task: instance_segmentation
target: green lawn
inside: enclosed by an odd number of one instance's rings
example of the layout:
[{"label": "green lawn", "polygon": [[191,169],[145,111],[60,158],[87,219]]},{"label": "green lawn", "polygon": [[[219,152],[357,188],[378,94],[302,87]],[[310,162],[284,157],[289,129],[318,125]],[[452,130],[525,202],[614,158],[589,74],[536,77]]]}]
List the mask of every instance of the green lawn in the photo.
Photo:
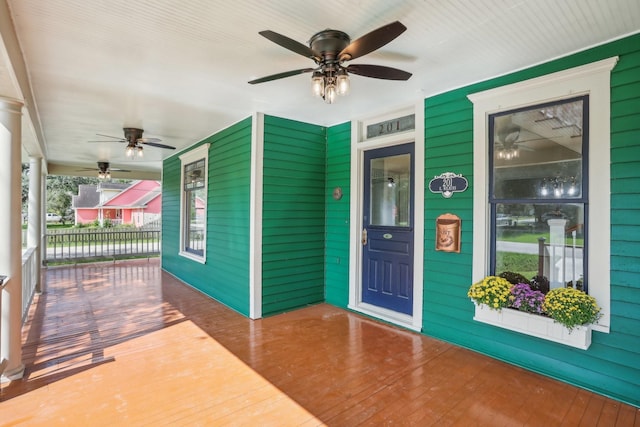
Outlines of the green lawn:
[{"label": "green lawn", "polygon": [[[550,237],[549,232],[534,232],[516,229],[503,230],[498,239],[501,241],[524,243],[538,243],[538,239],[542,236],[545,240],[548,244]],[[576,246],[581,247],[584,245],[584,239],[581,237],[576,237]],[[569,235],[565,240],[565,244],[569,245],[573,245],[573,238]]]}]

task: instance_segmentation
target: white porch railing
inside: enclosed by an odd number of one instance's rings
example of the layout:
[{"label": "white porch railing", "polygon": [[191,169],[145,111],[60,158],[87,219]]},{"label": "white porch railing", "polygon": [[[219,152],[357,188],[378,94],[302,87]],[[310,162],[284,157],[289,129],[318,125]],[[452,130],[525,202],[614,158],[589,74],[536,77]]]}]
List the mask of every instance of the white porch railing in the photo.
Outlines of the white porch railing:
[{"label": "white porch railing", "polygon": [[36,286],[39,279],[38,275],[39,271],[37,263],[36,248],[32,247],[23,252],[22,259],[22,322],[25,323],[29,309],[31,303],[36,290]]},{"label": "white porch railing", "polygon": [[[22,252],[22,289],[21,312],[21,320],[23,325],[26,320],[31,302],[35,293],[39,273],[36,248],[30,248]],[[7,364],[7,360],[0,360],[0,374],[2,374]],[[0,334],[4,329],[3,324],[2,323],[8,320],[4,315],[0,317]],[[0,307],[2,304],[2,295],[4,291],[3,289],[6,283],[0,282]],[[0,345],[4,342],[0,336],[0,338]]]}]

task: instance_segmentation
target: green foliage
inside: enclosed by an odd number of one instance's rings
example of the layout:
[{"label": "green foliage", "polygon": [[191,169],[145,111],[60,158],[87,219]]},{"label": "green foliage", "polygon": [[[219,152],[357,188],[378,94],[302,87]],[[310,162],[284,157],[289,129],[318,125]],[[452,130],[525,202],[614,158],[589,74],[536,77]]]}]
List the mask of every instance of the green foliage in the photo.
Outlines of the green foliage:
[{"label": "green foliage", "polygon": [[506,279],[495,276],[487,276],[482,280],[472,285],[469,290],[467,296],[479,304],[484,304],[493,309],[498,310],[509,305],[510,301],[509,300],[511,285]]},{"label": "green foliage", "polygon": [[517,284],[521,283],[530,284],[530,282],[526,277],[521,274],[510,271],[504,271],[498,276],[504,278],[510,282],[512,284]]},{"label": "green foliage", "polygon": [[557,288],[549,291],[545,298],[544,307],[545,312],[555,320],[570,329],[580,325],[594,323],[601,317],[600,310],[594,298],[579,290],[572,288]]},{"label": "green foliage", "polygon": [[547,277],[538,275],[536,275],[530,280],[531,289],[535,291],[539,291],[545,294],[549,291],[550,287],[550,283]]},{"label": "green foliage", "polygon": [[[497,271],[508,272],[515,272],[524,277],[533,277],[533,275],[537,274],[538,266],[538,255],[532,254],[526,254],[510,252],[501,252],[499,262],[496,268]],[[527,281],[522,283],[529,283],[528,279]]]}]

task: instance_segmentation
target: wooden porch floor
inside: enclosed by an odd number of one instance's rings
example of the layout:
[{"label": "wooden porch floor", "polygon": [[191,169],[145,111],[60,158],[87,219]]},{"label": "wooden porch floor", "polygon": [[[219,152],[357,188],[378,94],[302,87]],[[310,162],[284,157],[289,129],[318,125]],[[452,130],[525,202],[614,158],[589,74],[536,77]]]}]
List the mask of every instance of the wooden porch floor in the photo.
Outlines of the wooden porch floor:
[{"label": "wooden porch floor", "polygon": [[4,385],[0,393],[0,425],[94,426],[223,425],[260,426],[460,425],[522,426],[640,426],[639,409],[500,362],[452,345],[384,324],[323,304],[252,322],[160,271],[158,260],[147,260],[46,269],[46,292],[36,298],[23,334],[24,379]]}]

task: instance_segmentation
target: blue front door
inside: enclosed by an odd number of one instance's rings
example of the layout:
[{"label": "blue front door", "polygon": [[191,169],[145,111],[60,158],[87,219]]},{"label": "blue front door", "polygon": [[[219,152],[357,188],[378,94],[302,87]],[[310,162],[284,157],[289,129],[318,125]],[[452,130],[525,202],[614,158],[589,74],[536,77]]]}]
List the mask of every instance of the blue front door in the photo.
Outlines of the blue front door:
[{"label": "blue front door", "polygon": [[363,253],[362,276],[362,302],[406,314],[413,315],[413,288],[414,204],[413,199],[414,177],[414,144],[410,143],[367,151],[364,156],[363,223],[362,237]]}]

